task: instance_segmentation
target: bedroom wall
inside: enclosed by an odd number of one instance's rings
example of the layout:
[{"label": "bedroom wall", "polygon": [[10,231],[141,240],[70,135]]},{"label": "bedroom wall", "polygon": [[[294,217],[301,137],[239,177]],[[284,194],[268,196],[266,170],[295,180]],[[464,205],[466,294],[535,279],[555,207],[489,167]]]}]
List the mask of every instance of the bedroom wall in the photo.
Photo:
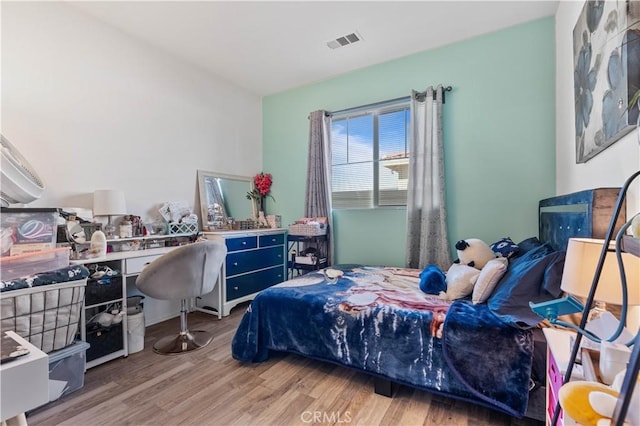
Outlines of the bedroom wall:
[{"label": "bedroom wall", "polygon": [[[560,2],[555,18],[556,46],[556,85],[557,89],[556,100],[556,191],[559,195],[592,188],[622,186],[628,177],[640,169],[640,132],[635,130],[609,147],[584,164],[576,164],[575,147],[574,105],[573,64],[573,30],[584,5],[584,2],[573,2]],[[640,212],[640,182],[636,179],[627,193],[627,218]],[[640,325],[640,307],[636,307],[631,310],[628,326],[633,330],[637,330]]]},{"label": "bedroom wall", "polygon": [[2,2],[2,132],[29,160],[47,184],[47,191],[32,206],[74,206],[92,208],[92,191],[102,188],[117,188],[125,191],[129,212],[143,217],[154,216],[160,203],[169,200],[184,200],[195,204],[197,191],[196,170],[202,169],[234,174],[251,175],[261,168],[261,97],[234,86],[149,45],[138,41],[62,2]]},{"label": "bedroom wall", "polygon": [[[445,164],[446,169],[449,239],[452,245],[460,238],[478,237],[490,243],[506,235],[518,240],[537,234],[537,201],[555,195],[554,18],[547,18],[437,49],[423,52],[289,91],[266,97],[263,101],[264,170],[274,174],[273,190],[276,202],[269,201],[268,212],[282,214],[285,225],[302,216],[308,147],[308,113],[317,109],[337,110],[408,95],[411,89],[423,90],[430,84],[445,83],[453,86],[453,91],[447,94],[444,110]],[[406,211],[403,207],[372,210],[342,210],[334,212],[337,262],[404,266]]]},{"label": "bedroom wall", "polygon": [[[2,2],[2,96],[1,131],[23,154],[34,167],[47,185],[44,196],[29,206],[65,206],[92,208],[92,192],[97,189],[116,188],[125,191],[128,211],[144,218],[154,218],[163,201],[182,200],[196,206],[197,194],[196,170],[201,169],[240,175],[251,175],[262,168],[261,98],[247,92],[124,34],[62,2]],[[165,311],[147,312],[148,324],[178,314],[179,304],[175,303]]]},{"label": "bedroom wall", "polygon": [[[632,173],[640,169],[640,133],[635,130],[609,147],[584,164],[576,164],[574,115],[575,111],[574,98],[573,30],[584,5],[584,2],[572,2],[560,2],[556,15],[556,84],[557,88],[556,101],[556,137],[557,141],[556,150],[557,161],[556,166],[556,190],[559,195],[581,190],[600,187],[620,187]],[[640,210],[640,185],[636,182],[628,195],[628,216]]]}]

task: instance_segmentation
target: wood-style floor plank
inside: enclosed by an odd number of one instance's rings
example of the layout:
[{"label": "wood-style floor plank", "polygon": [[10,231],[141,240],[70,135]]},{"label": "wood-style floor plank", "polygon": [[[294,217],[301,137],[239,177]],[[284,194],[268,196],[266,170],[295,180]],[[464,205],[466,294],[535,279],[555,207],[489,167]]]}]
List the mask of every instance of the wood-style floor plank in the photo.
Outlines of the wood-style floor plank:
[{"label": "wood-style floor plank", "polygon": [[241,426],[264,425],[390,425],[473,425],[538,426],[542,424],[529,419],[515,419],[496,411],[403,386],[399,387],[393,399],[373,393],[373,379],[364,373],[291,354],[273,353],[268,361],[257,364],[242,364],[232,359],[230,347],[237,325],[244,311],[243,305],[233,310],[231,315],[222,319],[199,312],[189,314],[190,329],[210,330],[215,337],[210,345],[198,351],[176,356],[164,356],[153,353],[152,344],[161,337],[177,332],[180,323],[177,318],[146,328],[145,350],[87,370],[83,388],[30,413],[27,420],[31,426],[48,425],[88,426],[99,425],[237,425]]}]

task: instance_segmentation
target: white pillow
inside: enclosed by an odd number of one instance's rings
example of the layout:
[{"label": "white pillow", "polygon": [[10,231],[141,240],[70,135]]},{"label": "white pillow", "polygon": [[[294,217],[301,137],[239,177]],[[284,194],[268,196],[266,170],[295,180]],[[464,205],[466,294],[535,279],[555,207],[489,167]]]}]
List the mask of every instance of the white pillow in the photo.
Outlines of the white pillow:
[{"label": "white pillow", "polygon": [[473,289],[472,298],[473,304],[485,303],[492,293],[497,283],[506,272],[508,264],[508,258],[500,257],[489,261],[480,272],[480,274]]},{"label": "white pillow", "polygon": [[469,266],[457,263],[453,263],[447,272],[445,281],[447,286],[447,292],[440,292],[439,297],[448,300],[456,300],[467,296],[472,293],[475,284],[481,272],[477,269]]}]

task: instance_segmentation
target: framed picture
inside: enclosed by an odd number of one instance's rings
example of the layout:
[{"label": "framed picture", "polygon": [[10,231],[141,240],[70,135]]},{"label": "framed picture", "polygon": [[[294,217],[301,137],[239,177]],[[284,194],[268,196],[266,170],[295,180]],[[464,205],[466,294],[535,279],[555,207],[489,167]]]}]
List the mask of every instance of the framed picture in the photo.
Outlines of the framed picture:
[{"label": "framed picture", "polygon": [[573,32],[576,151],[576,163],[584,163],[598,154],[638,126],[639,115],[638,94],[640,90],[640,1],[587,0],[579,17]]}]

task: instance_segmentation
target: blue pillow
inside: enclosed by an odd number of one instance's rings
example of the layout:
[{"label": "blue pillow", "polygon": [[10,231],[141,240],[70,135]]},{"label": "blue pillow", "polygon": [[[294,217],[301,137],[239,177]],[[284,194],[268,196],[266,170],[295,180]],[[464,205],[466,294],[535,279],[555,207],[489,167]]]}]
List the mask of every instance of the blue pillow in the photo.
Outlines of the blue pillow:
[{"label": "blue pillow", "polygon": [[537,237],[531,237],[517,243],[517,244],[519,248],[518,252],[512,257],[522,256],[523,255],[530,250],[539,246],[543,244]]},{"label": "blue pillow", "polygon": [[509,259],[517,253],[519,249],[518,245],[513,242],[509,237],[505,237],[490,245],[490,248],[494,253],[502,255],[502,257]]},{"label": "blue pillow", "polygon": [[559,290],[561,273],[564,262],[565,252],[555,252],[551,246],[545,243],[528,251],[523,255],[514,259],[503,276],[487,303],[490,310],[505,322],[516,327],[526,328],[533,327],[543,320],[529,308],[529,302],[539,303],[557,298],[556,294]]}]

